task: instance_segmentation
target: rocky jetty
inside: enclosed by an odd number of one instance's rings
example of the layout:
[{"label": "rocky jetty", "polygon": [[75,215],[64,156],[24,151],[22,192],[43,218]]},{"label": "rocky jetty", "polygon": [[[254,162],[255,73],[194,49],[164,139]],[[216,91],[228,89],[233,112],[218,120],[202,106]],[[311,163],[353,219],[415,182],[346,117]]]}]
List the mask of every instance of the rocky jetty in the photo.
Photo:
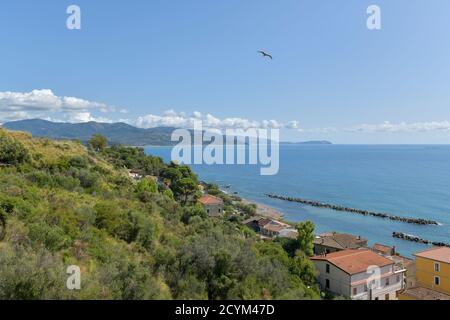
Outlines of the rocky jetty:
[{"label": "rocky jetty", "polygon": [[393,237],[396,238],[412,242],[420,243],[430,245],[444,247],[450,247],[450,244],[449,244],[442,242],[436,242],[424,239],[421,238],[413,235],[409,235],[401,232],[393,232]]},{"label": "rocky jetty", "polygon": [[272,194],[266,194],[267,197],[274,199],[282,200],[291,202],[295,202],[314,207],[325,208],[337,211],[346,212],[368,216],[370,216],[385,219],[412,224],[423,225],[440,225],[437,221],[418,218],[405,217],[393,215],[388,213],[384,213],[374,212],[337,205],[329,204],[317,201],[309,200],[278,195]]}]

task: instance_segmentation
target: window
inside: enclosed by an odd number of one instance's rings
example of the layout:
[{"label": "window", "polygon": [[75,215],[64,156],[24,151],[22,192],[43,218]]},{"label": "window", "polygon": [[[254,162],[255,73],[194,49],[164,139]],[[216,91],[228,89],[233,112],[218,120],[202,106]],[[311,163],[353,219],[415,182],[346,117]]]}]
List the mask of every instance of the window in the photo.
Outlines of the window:
[{"label": "window", "polygon": [[330,289],[330,280],[328,279],[326,279],[326,289]]},{"label": "window", "polygon": [[368,286],[366,285],[364,285],[364,292],[367,292],[368,290]]},{"label": "window", "polygon": [[390,284],[390,278],[386,278],[386,286],[389,286]]},{"label": "window", "polygon": [[440,264],[439,263],[435,263],[434,266],[435,272],[440,272]]},{"label": "window", "polygon": [[357,288],[355,288],[357,287],[353,288],[353,296],[357,295]]},{"label": "window", "polygon": [[440,277],[436,276],[434,279],[434,284],[437,286],[441,285],[440,284]]},{"label": "window", "polygon": [[400,282],[400,275],[397,275],[396,280],[396,282]]},{"label": "window", "polygon": [[207,213],[209,214],[210,213],[210,209],[207,209]]},{"label": "window", "polygon": [[326,264],[326,273],[330,273],[330,265],[328,264]]},{"label": "window", "polygon": [[385,300],[390,300],[390,298],[389,294],[386,294],[385,296]]},{"label": "window", "polygon": [[221,213],[221,209],[219,207],[218,212]]}]

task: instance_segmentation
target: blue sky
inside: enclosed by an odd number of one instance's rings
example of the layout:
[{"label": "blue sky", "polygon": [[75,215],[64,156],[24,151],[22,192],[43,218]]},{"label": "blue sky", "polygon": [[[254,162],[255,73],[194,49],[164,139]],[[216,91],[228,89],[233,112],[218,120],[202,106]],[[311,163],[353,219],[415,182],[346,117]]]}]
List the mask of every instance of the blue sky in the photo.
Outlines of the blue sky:
[{"label": "blue sky", "polygon": [[[0,76],[0,121],[37,116],[70,121],[76,119],[124,120],[143,126],[181,121],[195,112],[212,116],[216,121],[236,124],[246,120],[261,123],[265,120],[275,120],[283,127],[281,138],[287,140],[327,139],[337,143],[450,143],[450,2],[446,0],[413,1],[317,0],[231,0],[221,1],[199,0],[141,0],[121,1],[49,0],[33,1],[16,0],[0,4],[0,35],[1,43]],[[33,90],[52,90],[43,94],[50,104],[59,101],[56,109],[46,108],[34,100],[30,107],[15,108],[15,99],[34,99]],[[371,31],[366,28],[366,9],[371,3],[381,7],[382,30]],[[82,30],[66,29],[66,8],[72,4],[79,5],[82,13]],[[275,56],[273,61],[261,58],[256,51],[263,49]],[[83,99],[75,108],[64,97]],[[299,121],[299,128],[288,128],[293,121]],[[61,103],[69,105],[61,112]]]}]

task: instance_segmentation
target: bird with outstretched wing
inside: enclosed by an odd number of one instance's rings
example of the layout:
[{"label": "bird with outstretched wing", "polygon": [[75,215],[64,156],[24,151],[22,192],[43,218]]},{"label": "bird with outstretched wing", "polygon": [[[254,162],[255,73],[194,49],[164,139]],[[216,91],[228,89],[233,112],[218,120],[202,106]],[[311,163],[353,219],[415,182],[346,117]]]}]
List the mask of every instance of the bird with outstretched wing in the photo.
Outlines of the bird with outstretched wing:
[{"label": "bird with outstretched wing", "polygon": [[273,59],[272,55],[265,52],[261,50],[257,52],[260,53],[264,58],[266,57],[271,59],[272,61]]}]

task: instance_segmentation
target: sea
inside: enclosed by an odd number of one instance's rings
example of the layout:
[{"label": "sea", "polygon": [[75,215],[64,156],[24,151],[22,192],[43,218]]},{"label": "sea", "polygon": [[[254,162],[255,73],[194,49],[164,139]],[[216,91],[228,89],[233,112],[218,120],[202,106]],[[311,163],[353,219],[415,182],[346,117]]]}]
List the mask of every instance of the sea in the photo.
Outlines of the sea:
[{"label": "sea", "polygon": [[[415,252],[427,249],[427,245],[397,239],[392,237],[393,232],[401,232],[429,240],[450,243],[450,146],[446,145],[319,145],[281,144],[279,160],[280,165],[278,174],[271,176],[260,175],[260,165],[191,165],[201,180],[218,184],[224,190],[231,194],[236,193],[242,197],[274,208],[284,214],[284,220],[295,222],[309,220],[314,222],[317,234],[332,231],[354,234],[367,238],[370,245],[377,243],[396,247],[397,252],[411,258]],[[439,225],[417,225],[310,206],[268,198],[268,193],[317,201],[376,212],[384,212],[399,216],[437,220]],[[166,162],[171,160],[172,147],[145,147],[145,153],[162,157]]]}]

